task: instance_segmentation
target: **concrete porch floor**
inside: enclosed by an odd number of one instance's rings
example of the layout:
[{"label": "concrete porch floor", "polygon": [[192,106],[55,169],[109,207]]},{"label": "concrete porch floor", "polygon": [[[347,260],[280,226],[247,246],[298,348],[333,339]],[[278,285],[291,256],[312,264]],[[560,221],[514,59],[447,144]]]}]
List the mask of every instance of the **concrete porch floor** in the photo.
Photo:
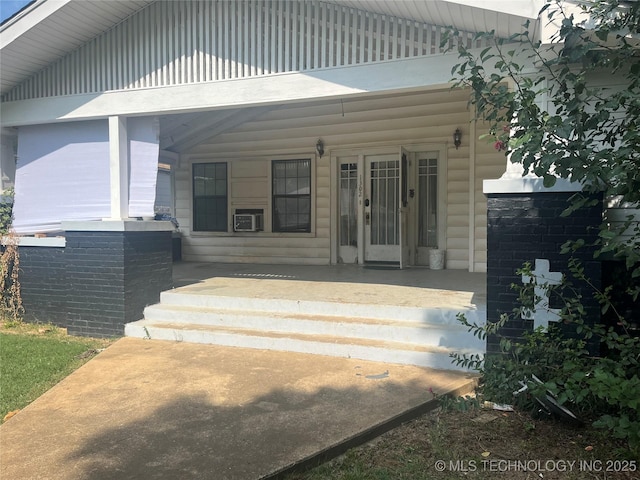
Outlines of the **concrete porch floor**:
[{"label": "concrete porch floor", "polygon": [[355,265],[312,266],[176,262],[173,267],[174,287],[190,285],[189,292],[234,297],[272,298],[357,304],[415,307],[475,308],[482,311],[486,308],[486,274],[455,270],[431,270],[427,268],[415,267],[401,270],[382,267],[366,267]]}]

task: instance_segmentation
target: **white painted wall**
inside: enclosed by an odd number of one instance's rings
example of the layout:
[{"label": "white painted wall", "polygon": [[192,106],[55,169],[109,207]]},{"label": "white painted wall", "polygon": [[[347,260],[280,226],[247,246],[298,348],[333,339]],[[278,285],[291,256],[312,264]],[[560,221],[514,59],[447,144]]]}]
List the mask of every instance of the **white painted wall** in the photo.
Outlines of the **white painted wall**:
[{"label": "white painted wall", "polygon": [[159,129],[157,120],[152,117],[137,117],[129,119],[127,123],[128,133],[129,175],[129,196],[129,204],[128,209],[129,217],[153,217],[155,213],[154,207],[156,194],[157,173],[159,157]]},{"label": "white painted wall", "polygon": [[[473,209],[472,214],[473,242],[470,247],[473,253],[473,271],[480,272],[486,272],[487,266],[487,199],[483,191],[483,180],[497,178],[505,172],[506,158],[503,152],[497,152],[491,140],[477,140],[474,145],[475,150],[474,157],[471,161],[473,166],[472,182],[474,195],[469,209]],[[480,123],[476,127],[476,137],[488,133],[489,127]]]},{"label": "white painted wall", "polygon": [[[153,117],[132,118],[129,122],[99,120],[20,127],[18,139],[18,155],[14,212],[14,228],[18,234],[26,235],[62,231],[62,221],[88,221],[108,218],[153,217],[158,163],[158,136]],[[114,194],[120,190],[112,187],[115,180],[126,193],[120,206],[120,194],[113,203]],[[124,157],[122,172],[112,172],[113,163],[119,164]],[[121,132],[116,143],[111,127],[112,123],[117,126],[116,130]]]}]

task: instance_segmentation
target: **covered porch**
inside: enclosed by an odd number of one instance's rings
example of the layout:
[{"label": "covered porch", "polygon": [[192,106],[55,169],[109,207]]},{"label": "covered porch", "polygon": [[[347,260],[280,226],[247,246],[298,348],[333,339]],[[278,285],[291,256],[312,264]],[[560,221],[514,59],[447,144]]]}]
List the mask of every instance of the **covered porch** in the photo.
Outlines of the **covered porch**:
[{"label": "covered porch", "polygon": [[[468,348],[465,335],[449,332],[461,310],[484,319],[484,285],[467,284],[466,277],[481,282],[487,267],[486,204],[481,181],[501,175],[505,158],[478,137],[487,126],[474,122],[467,91],[450,89],[451,69],[459,57],[441,46],[450,2],[440,2],[416,16],[396,3],[390,12],[376,11],[374,2],[217,2],[140,2],[112,22],[112,29],[95,28],[89,37],[62,49],[60,57],[3,87],[3,126],[11,129],[18,159],[14,213],[16,232],[26,236],[32,250],[31,278],[42,279],[41,271],[59,265],[59,280],[34,289],[28,300],[32,318],[55,311],[81,334],[120,335],[124,324],[137,323],[145,305],[155,303],[171,278],[170,237],[174,225],[151,220],[157,213],[167,214],[179,225],[184,259],[195,263],[175,266],[181,288],[163,292],[161,305],[145,309],[145,321],[162,312],[161,320],[193,325],[195,315],[203,325],[213,318],[225,328],[264,328],[264,317],[239,312],[253,298],[255,310],[282,316],[268,330],[305,335],[320,333],[343,339],[347,323],[352,345],[366,329],[377,342],[393,337],[397,343],[445,349],[444,338],[455,338],[455,348]],[[463,22],[458,42],[479,49],[485,45],[474,36],[479,18],[506,38],[522,26],[521,12],[499,13],[473,8],[453,17]],[[432,249],[444,252],[444,271],[426,271]],[[404,271],[375,269],[380,261],[412,267]],[[149,278],[162,279],[162,286],[141,296],[142,287],[151,290]],[[161,177],[171,194],[159,205]],[[11,27],[23,35],[32,24],[24,20]],[[66,18],[68,11],[58,7],[49,14],[54,19]],[[25,45],[26,38],[4,47],[2,52]],[[98,17],[103,4],[91,4],[91,11]],[[448,330],[432,335],[434,323]],[[56,243],[43,253],[42,243]],[[147,28],[160,22],[168,29]],[[237,316],[250,319],[239,327]],[[102,312],[114,312],[107,323]],[[288,327],[307,325],[303,332]]]},{"label": "covered porch", "polygon": [[[447,25],[464,20],[459,37],[450,40],[474,49],[486,46],[474,35],[480,19],[507,37],[522,24],[521,12],[495,14],[476,7],[445,21],[450,12],[448,2],[411,12],[395,3],[391,11],[379,12],[374,2],[311,2],[177,2],[171,10],[161,2],[152,2],[92,40],[6,91],[3,106],[3,126],[14,128],[19,162],[16,181],[15,230],[22,235],[58,234],[64,220],[119,221],[153,218],[158,212],[177,218],[183,239],[184,257],[188,261],[324,265],[385,260],[407,265],[427,265],[431,248],[444,251],[445,268],[486,272],[486,204],[481,187],[483,179],[501,175],[505,161],[488,143],[476,141],[485,126],[476,123],[468,105],[468,91],[450,89],[451,69],[459,57],[442,44]],[[167,33],[147,28],[151,21],[168,25]],[[147,63],[134,69],[144,50]],[[53,177],[58,185],[54,196],[49,186]],[[47,144],[44,152],[29,146]],[[114,55],[111,46],[126,46]],[[51,15],[64,18],[63,8]]]}]

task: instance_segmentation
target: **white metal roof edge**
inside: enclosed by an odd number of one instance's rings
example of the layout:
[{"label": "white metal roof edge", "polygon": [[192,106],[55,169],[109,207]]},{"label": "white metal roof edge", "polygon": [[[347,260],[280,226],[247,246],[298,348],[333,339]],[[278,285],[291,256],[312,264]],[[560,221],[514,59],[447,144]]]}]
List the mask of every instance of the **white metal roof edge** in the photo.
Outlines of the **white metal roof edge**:
[{"label": "white metal roof edge", "polygon": [[55,1],[41,0],[36,0],[29,4],[15,15],[0,25],[0,51],[10,44],[18,39],[25,33],[33,28],[37,28],[38,24],[62,8],[73,0],[59,0]]}]

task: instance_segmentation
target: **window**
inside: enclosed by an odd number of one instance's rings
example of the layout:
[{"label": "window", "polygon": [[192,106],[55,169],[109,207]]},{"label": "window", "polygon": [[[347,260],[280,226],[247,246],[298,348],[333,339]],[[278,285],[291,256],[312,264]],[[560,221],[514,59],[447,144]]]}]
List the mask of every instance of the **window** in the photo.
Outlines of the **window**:
[{"label": "window", "polygon": [[433,152],[428,158],[420,158],[418,163],[419,173],[418,172],[419,204],[418,210],[419,220],[418,245],[424,247],[438,248],[438,192],[437,188],[438,178],[438,160],[437,153]]},{"label": "window", "polygon": [[273,204],[272,215],[273,219],[272,228],[273,232],[311,232],[311,159],[301,159],[299,160],[278,160],[272,162],[272,186]]},{"label": "window", "polygon": [[351,246],[357,247],[357,211],[358,191],[357,184],[358,178],[357,163],[344,163],[340,165],[340,245]]},{"label": "window", "polygon": [[227,210],[227,163],[202,163],[193,165],[193,231],[211,231],[224,232],[228,231]]}]

